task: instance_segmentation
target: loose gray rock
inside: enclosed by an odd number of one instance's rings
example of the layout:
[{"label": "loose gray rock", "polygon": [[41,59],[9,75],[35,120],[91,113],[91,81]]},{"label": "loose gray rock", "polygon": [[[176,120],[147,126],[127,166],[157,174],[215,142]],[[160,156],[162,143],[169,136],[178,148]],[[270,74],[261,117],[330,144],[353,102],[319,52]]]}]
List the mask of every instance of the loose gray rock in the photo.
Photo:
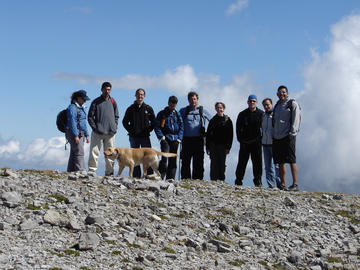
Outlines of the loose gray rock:
[{"label": "loose gray rock", "polygon": [[2,193],[1,198],[4,202],[4,205],[10,208],[14,208],[20,205],[20,204],[22,200],[22,196],[18,193],[14,191],[8,191],[10,192],[6,192]]},{"label": "loose gray rock", "polygon": [[92,250],[96,249],[99,244],[100,239],[96,233],[80,233],[79,242],[79,250],[83,251],[86,250]]}]

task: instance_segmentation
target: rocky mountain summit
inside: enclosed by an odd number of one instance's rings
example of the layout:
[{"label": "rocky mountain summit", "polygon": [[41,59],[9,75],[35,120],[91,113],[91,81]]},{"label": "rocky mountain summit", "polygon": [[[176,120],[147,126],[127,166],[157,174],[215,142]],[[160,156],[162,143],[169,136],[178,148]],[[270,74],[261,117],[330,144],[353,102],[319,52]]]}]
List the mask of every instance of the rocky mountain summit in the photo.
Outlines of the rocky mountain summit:
[{"label": "rocky mountain summit", "polygon": [[360,196],[335,193],[303,192],[288,192],[275,189],[234,186],[223,182],[189,180],[181,181],[133,180],[120,177],[89,176],[81,173],[70,174],[50,171],[20,170],[0,169],[0,269],[128,269],[132,270],[147,269],[287,269],[309,269],[314,270],[329,269],[360,269]]}]

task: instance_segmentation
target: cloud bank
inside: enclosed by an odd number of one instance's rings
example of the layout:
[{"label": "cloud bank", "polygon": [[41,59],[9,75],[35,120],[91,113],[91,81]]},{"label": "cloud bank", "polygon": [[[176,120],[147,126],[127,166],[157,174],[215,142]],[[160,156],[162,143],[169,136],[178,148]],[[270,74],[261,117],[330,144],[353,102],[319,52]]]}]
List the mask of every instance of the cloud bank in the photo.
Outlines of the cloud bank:
[{"label": "cloud bank", "polygon": [[298,141],[298,150],[301,161],[301,176],[300,180],[310,187],[322,190],[336,190],[360,193],[360,168],[358,164],[360,157],[360,127],[357,115],[360,97],[360,15],[353,15],[345,18],[331,27],[331,38],[328,51],[321,54],[314,51],[312,62],[305,68],[305,86],[304,93],[300,100],[302,106],[303,116],[301,135]]}]

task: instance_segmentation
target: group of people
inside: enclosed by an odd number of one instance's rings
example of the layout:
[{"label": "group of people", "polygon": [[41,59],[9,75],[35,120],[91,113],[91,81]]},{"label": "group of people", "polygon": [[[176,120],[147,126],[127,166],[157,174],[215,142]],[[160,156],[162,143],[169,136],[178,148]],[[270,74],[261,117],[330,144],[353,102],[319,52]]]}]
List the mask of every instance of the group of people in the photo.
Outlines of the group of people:
[{"label": "group of people", "polygon": [[[188,93],[188,99],[189,105],[176,111],[178,100],[174,95],[169,97],[167,106],[155,116],[154,109],[143,101],[146,95],[145,89],[140,88],[135,91],[135,102],[126,109],[122,122],[129,135],[130,147],[134,148],[151,147],[150,133],[154,130],[159,140],[162,152],[177,153],[180,145],[181,173],[181,179],[204,179],[204,159],[205,149],[210,158],[210,180],[225,180],[226,158],[232,146],[233,138],[233,123],[229,116],[224,114],[226,106],[223,102],[215,102],[216,115],[212,117],[207,110],[198,104],[199,96],[194,90]],[[278,101],[274,107],[271,98],[265,98],[262,103],[265,112],[257,107],[257,96],[249,95],[247,102],[249,107],[239,113],[236,123],[236,133],[240,146],[235,185],[242,185],[247,164],[250,156],[252,161],[255,186],[262,186],[262,153],[264,153],[265,172],[268,186],[295,191],[298,190],[295,144],[300,122],[300,108],[296,101],[289,98],[287,86],[280,86],[277,91]],[[84,150],[84,142],[90,143],[90,151],[88,163],[88,175],[96,174],[101,147],[105,149],[115,145],[115,137],[118,127],[119,113],[117,103],[110,95],[112,86],[109,82],[103,82],[101,89],[101,95],[91,102],[87,117],[83,104],[90,99],[84,90],[75,91],[71,97],[71,103],[67,110],[67,124],[66,137],[71,146],[67,172],[85,171]],[[175,179],[177,167],[177,159],[162,157],[159,167],[162,179]],[[285,163],[290,163],[293,180],[291,187],[285,188],[286,170]],[[105,157],[105,175],[110,176],[114,174],[114,161]],[[140,166],[136,166],[133,173],[133,177],[140,178],[141,174]],[[87,127],[86,119],[92,130],[90,137]],[[149,168],[147,174],[151,175],[153,169]]]}]

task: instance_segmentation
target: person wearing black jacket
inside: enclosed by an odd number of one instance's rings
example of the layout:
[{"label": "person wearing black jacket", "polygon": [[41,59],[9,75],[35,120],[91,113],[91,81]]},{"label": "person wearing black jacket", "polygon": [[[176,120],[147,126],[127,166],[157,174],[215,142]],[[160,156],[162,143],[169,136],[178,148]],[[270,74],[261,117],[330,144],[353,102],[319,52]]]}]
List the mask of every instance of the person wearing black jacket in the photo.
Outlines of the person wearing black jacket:
[{"label": "person wearing black jacket", "polygon": [[210,158],[211,161],[210,166],[210,180],[225,180],[226,156],[230,151],[232,145],[233,137],[233,125],[231,120],[226,114],[224,116],[225,104],[221,102],[217,102],[215,105],[215,109],[217,113],[210,121],[208,127],[206,135],[206,151]]},{"label": "person wearing black jacket", "polygon": [[253,167],[254,185],[258,187],[262,185],[261,176],[262,178],[262,168],[261,127],[263,115],[264,113],[261,109],[257,108],[257,97],[254,95],[250,95],[247,102],[248,104],[248,108],[239,113],[236,124],[236,130],[237,138],[240,143],[240,148],[239,152],[238,163],[236,171],[236,176],[235,185],[242,185],[247,163],[251,154],[251,158]]},{"label": "person wearing black jacket", "polygon": [[[136,99],[132,105],[128,107],[126,111],[122,122],[124,127],[128,132],[130,144],[130,147],[135,148],[150,147],[151,149],[150,133],[154,128],[155,115],[153,109],[150,105],[144,103],[145,94],[145,90],[141,88],[136,90],[135,95]],[[141,174],[140,166],[135,166],[133,173],[133,177],[140,178]],[[149,167],[147,175],[153,174],[153,170]]]}]

